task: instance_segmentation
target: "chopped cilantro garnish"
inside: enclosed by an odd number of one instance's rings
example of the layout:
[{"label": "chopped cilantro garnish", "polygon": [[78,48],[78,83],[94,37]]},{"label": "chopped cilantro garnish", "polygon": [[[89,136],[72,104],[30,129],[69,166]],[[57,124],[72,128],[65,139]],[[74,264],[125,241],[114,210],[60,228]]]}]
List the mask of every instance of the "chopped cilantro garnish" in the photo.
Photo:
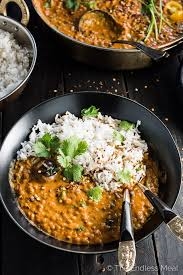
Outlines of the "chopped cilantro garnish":
[{"label": "chopped cilantro garnish", "polygon": [[86,142],[81,140],[76,137],[73,136],[69,138],[64,140],[61,144],[59,151],[60,152],[64,154],[66,156],[68,156],[73,159],[74,158],[77,156],[82,154],[85,153],[88,147],[87,143]]},{"label": "chopped cilantro garnish", "polygon": [[66,156],[63,154],[59,154],[61,155],[57,156],[57,160],[60,165],[64,168],[65,168],[69,167],[71,163],[71,159],[70,156]]},{"label": "chopped cilantro garnish", "polygon": [[127,131],[134,128],[136,126],[134,124],[127,121],[121,121],[119,125],[120,128],[126,131]]},{"label": "chopped cilantro garnish", "polygon": [[33,149],[36,155],[36,156],[41,157],[51,157],[56,154],[57,151],[60,145],[60,141],[58,137],[54,136],[49,133],[47,133],[42,136],[44,137],[39,138],[35,143],[33,146]]},{"label": "chopped cilantro garnish", "polygon": [[89,190],[88,190],[87,194],[89,198],[96,202],[99,202],[101,200],[102,196],[103,188],[99,186],[97,186],[93,188]]},{"label": "chopped cilantro garnish", "polygon": [[73,11],[78,9],[80,5],[80,1],[78,0],[65,0],[65,5],[67,9],[73,10]]},{"label": "chopped cilantro garnish", "polygon": [[75,231],[81,232],[85,230],[85,227],[82,225],[74,229],[77,230]]},{"label": "chopped cilantro garnish", "polygon": [[82,166],[77,164],[74,164],[64,169],[63,174],[66,178],[67,180],[79,182],[80,181],[82,176],[83,168]]},{"label": "chopped cilantro garnish", "polygon": [[88,108],[84,108],[86,109],[81,110],[81,115],[83,116],[94,117],[98,116],[99,110],[100,109],[98,109],[94,106],[93,105]]},{"label": "chopped cilantro garnish", "polygon": [[124,169],[124,170],[118,172],[118,178],[120,182],[125,183],[129,183],[131,180],[131,176],[132,178],[130,171]]},{"label": "chopped cilantro garnish", "polygon": [[88,1],[82,1],[82,4],[89,9],[95,9],[96,7],[96,2],[93,0],[94,1],[90,1],[86,0]]},{"label": "chopped cilantro garnish", "polygon": [[116,140],[122,143],[125,139],[123,135],[118,131],[115,130],[113,133],[113,137],[115,141]]},{"label": "chopped cilantro garnish", "polygon": [[84,153],[85,153],[88,147],[87,143],[85,141],[81,140],[74,136],[67,139],[66,139],[61,143],[58,151],[59,155],[57,156],[57,160],[60,165],[64,168],[63,173],[67,180],[74,181],[80,181],[82,176],[83,168],[82,166],[77,164],[73,164],[73,161],[75,157]]},{"label": "chopped cilantro garnish", "polygon": [[86,0],[65,0],[65,7],[68,9],[75,11],[82,5],[89,9],[94,9],[96,8],[96,4],[95,0],[90,0],[92,1]]}]

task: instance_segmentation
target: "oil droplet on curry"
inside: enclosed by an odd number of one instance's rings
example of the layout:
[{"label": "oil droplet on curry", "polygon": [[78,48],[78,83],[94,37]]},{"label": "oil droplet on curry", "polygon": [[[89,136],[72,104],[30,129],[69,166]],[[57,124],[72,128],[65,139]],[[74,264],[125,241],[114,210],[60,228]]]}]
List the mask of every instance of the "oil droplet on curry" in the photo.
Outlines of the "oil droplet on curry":
[{"label": "oil droplet on curry", "polygon": [[[115,191],[109,191],[103,189],[101,195],[94,199],[90,195],[89,191],[96,187],[95,183],[88,177],[84,176],[79,183],[67,181],[59,171],[54,173],[48,177],[39,173],[39,169],[35,172],[35,163],[39,163],[40,159],[36,157],[30,157],[25,160],[17,160],[14,166],[10,172],[11,184],[17,195],[17,198],[20,209],[30,222],[34,224],[39,229],[56,239],[70,243],[79,244],[97,244],[108,243],[119,239],[121,211],[123,196],[123,185]],[[139,188],[136,185],[131,192],[131,201],[133,225],[135,230],[141,229],[153,212],[153,208]],[[142,181],[153,193],[158,194],[158,170],[155,162],[148,157],[146,161],[146,176]]]}]

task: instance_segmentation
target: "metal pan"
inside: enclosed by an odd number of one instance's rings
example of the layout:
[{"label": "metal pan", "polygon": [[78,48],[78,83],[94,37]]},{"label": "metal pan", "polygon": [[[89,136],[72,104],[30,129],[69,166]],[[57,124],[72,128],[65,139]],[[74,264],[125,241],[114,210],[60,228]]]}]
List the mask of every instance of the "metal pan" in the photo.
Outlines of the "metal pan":
[{"label": "metal pan", "polygon": [[[107,48],[96,46],[91,45],[81,42],[66,35],[60,31],[53,25],[52,25],[44,14],[40,12],[40,8],[38,3],[36,0],[32,0],[32,3],[35,9],[39,16],[47,25],[50,28],[58,34],[65,49],[68,53],[71,56],[75,59],[81,62],[103,68],[113,70],[125,70],[138,69],[148,67],[153,63],[152,59],[139,50],[135,49],[121,49]],[[177,53],[183,47],[178,47],[183,41],[183,36],[181,36],[175,40],[160,47],[158,49],[164,52],[168,52],[171,56],[172,50]]]},{"label": "metal pan", "polygon": [[[2,96],[0,94],[0,109],[2,109],[8,102],[13,100],[17,98],[21,93],[24,89],[32,72],[36,62],[37,54],[37,49],[35,41],[32,35],[29,31],[25,26],[28,24],[29,20],[29,11],[27,6],[24,0],[2,0],[0,3],[0,29],[13,33],[14,37],[19,44],[27,48],[29,53],[30,64],[27,76],[26,77],[17,87],[9,92],[8,92]],[[7,5],[12,2],[13,2],[17,4],[21,10],[22,16],[21,23],[20,23],[15,20],[8,17],[7,16]]]},{"label": "metal pan", "polygon": [[[140,129],[145,139],[155,153],[159,161],[162,163],[167,175],[166,183],[160,186],[163,200],[172,208],[178,195],[181,182],[181,162],[179,153],[176,145],[167,127],[150,111],[138,103],[126,98],[119,96],[104,93],[88,92],[81,92],[76,94],[71,94],[51,99],[42,103],[29,111],[14,125],[4,140],[0,153],[1,158],[0,167],[0,193],[2,202],[7,212],[16,224],[29,235],[39,241],[49,246],[62,250],[78,253],[89,253],[87,254],[115,251],[118,246],[118,242],[114,242],[102,245],[74,245],[63,242],[50,237],[39,231],[25,219],[17,207],[16,200],[9,185],[8,174],[10,162],[15,158],[16,152],[20,147],[20,143],[26,139],[32,126],[40,119],[45,122],[53,122],[56,113],[62,114],[68,110],[76,115],[80,115],[80,110],[91,105],[95,105],[100,108],[101,112],[112,116],[119,119],[123,119],[135,122],[139,119],[142,123]],[[159,215],[155,214],[150,219],[143,228],[135,233],[135,241],[137,242],[145,238],[159,227],[162,221]]]}]

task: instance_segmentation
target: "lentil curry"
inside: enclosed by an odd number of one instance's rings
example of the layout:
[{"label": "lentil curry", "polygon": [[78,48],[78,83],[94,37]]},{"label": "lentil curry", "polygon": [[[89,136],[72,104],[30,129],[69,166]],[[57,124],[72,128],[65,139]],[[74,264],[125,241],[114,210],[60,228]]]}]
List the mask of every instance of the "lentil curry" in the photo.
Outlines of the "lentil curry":
[{"label": "lentil curry", "polygon": [[81,111],[81,119],[68,112],[63,115],[56,115],[54,124],[46,124],[39,120],[33,127],[28,140],[22,143],[22,147],[17,153],[17,157],[10,169],[10,183],[16,194],[19,207],[25,217],[39,229],[55,238],[66,242],[78,244],[99,244],[111,242],[119,239],[123,194],[126,187],[131,191],[132,222],[135,230],[141,229],[153,212],[153,207],[136,184],[139,180],[150,189],[153,193],[158,194],[158,168],[155,161],[149,156],[147,143],[141,138],[138,128],[140,123],[135,124],[127,121],[114,119],[110,116],[102,115],[94,105]]},{"label": "lentil curry", "polygon": [[[84,177],[81,183],[69,183],[59,172],[50,178],[36,178],[34,170],[34,166],[38,159],[30,158],[25,161],[17,161],[13,171],[13,177],[12,181],[13,187],[17,195],[18,202],[21,210],[28,219],[41,230],[59,240],[71,243],[80,244],[95,244],[108,243],[119,239],[121,211],[124,186],[115,192],[111,192],[103,190],[101,200],[97,202],[91,199],[88,195],[88,191],[95,187],[95,183],[88,177]],[[141,229],[150,217],[153,212],[153,207],[139,188],[136,185],[131,192],[131,201],[133,226],[135,230]],[[146,185],[153,193],[158,194],[158,173],[156,165],[150,158],[147,162],[147,171],[146,178],[141,183]]]},{"label": "lentil curry", "polygon": [[[114,44],[111,41],[122,40],[129,40],[142,42],[154,48],[170,42],[179,37],[183,31],[183,8],[181,0],[108,0],[104,1],[100,0],[32,0],[35,6],[41,16],[47,23],[61,32],[75,39],[92,45],[104,47],[125,48],[132,47],[128,45]],[[105,12],[111,16],[117,24],[117,29],[115,24],[111,24],[110,20],[100,14],[88,13],[86,17],[84,32],[79,27],[80,18],[88,11],[99,11],[97,10]]]}]

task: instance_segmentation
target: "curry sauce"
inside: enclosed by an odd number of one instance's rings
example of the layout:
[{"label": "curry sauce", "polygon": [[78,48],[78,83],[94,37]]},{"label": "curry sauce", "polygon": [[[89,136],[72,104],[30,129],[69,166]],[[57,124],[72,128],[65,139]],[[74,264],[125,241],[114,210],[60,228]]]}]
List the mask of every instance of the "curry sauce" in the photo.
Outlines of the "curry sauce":
[{"label": "curry sauce", "polygon": [[[109,191],[103,190],[101,200],[97,202],[92,200],[88,195],[88,190],[96,186],[94,182],[89,177],[83,176],[80,183],[73,182],[69,182],[64,178],[60,172],[56,173],[50,177],[40,177],[35,174],[33,169],[36,158],[30,157],[26,160],[17,160],[11,171],[11,185],[17,196],[17,199],[20,209],[29,221],[35,225],[39,229],[43,231],[47,234],[55,238],[69,243],[80,244],[97,244],[108,243],[119,239],[121,211],[123,196],[123,190],[125,186],[123,185],[115,191]],[[135,230],[139,230],[147,221],[153,212],[152,206],[141,191],[136,185],[131,192],[131,201],[133,225]],[[154,161],[147,159],[146,164],[147,168],[146,175],[142,183],[146,185],[153,193],[158,194],[158,170]]]},{"label": "curry sauce", "polygon": [[[119,48],[128,48],[132,46],[117,43],[113,44],[112,41],[121,40],[129,40],[141,42],[155,48],[170,42],[178,38],[178,36],[182,34],[183,12],[183,7],[180,0],[171,1],[163,0],[158,1],[154,0],[144,0],[140,1],[128,0],[123,1],[119,0],[109,0],[105,1],[97,0],[70,1],[66,0],[33,0],[36,9],[47,24],[68,36],[85,43],[97,46]],[[114,34],[114,29],[106,22],[102,21],[102,24],[93,18],[91,17],[87,20],[88,28],[83,34],[79,27],[80,20],[85,13],[94,10],[99,10],[109,14],[120,27],[116,38]],[[175,2],[174,8],[168,6],[169,2]],[[180,5],[179,9],[177,9],[177,5]]]}]

